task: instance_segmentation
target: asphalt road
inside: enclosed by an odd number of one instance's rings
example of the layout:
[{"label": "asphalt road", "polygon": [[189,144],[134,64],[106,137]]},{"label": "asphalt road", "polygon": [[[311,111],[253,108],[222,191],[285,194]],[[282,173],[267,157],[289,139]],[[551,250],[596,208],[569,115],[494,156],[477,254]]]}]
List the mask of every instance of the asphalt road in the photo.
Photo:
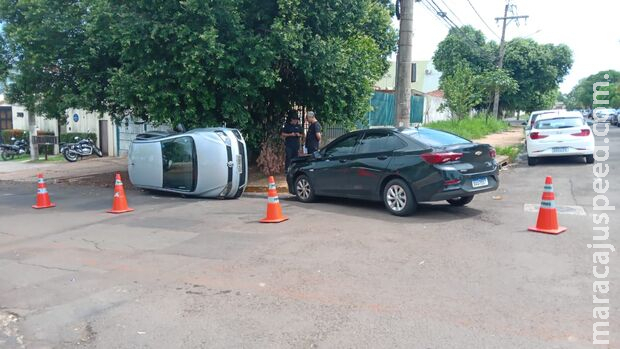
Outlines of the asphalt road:
[{"label": "asphalt road", "polygon": [[[592,241],[592,167],[579,159],[552,160],[531,168],[521,163],[502,172],[500,191],[478,196],[468,207],[454,208],[442,203],[422,206],[415,216],[404,218],[392,217],[378,204],[332,199],[305,205],[281,196],[283,208],[290,221],[274,225],[258,224],[267,204],[264,196],[249,196],[233,201],[187,199],[175,196],[129,190],[127,194],[134,213],[116,216],[105,213],[112,203],[112,189],[64,184],[48,185],[57,208],[39,211],[31,209],[35,197],[33,184],[0,182],[0,348],[447,348],[592,348],[592,251],[585,246]],[[527,232],[537,216],[527,208],[539,203],[546,175],[553,176],[561,223],[569,230],[556,236]],[[620,262],[616,252],[610,262],[611,349],[620,347]],[[620,160],[620,127],[610,130],[610,200],[619,207],[620,187],[617,182]],[[611,211],[612,242],[620,249],[616,231],[620,215]]]}]

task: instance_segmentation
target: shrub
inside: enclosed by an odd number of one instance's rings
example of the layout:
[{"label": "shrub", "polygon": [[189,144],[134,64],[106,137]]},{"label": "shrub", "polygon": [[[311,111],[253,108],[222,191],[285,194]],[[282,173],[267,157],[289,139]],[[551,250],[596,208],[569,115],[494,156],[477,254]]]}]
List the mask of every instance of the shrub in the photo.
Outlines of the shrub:
[{"label": "shrub", "polygon": [[520,153],[522,151],[523,145],[512,145],[514,146],[496,147],[496,151],[497,155],[503,155],[508,156],[511,162],[514,162],[517,157]]},{"label": "shrub", "polygon": [[19,129],[6,129],[1,131],[0,132],[0,141],[4,144],[8,144],[12,143],[11,138],[22,139],[28,139],[28,131]]}]

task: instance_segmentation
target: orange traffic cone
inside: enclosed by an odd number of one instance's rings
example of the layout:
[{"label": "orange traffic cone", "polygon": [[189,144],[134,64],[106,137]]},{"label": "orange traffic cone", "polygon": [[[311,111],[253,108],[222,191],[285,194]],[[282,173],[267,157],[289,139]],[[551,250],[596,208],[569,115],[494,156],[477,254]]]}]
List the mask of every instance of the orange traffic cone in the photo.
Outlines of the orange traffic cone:
[{"label": "orange traffic cone", "polygon": [[283,216],[282,210],[277,193],[275,181],[273,176],[269,176],[268,199],[268,203],[267,208],[266,217],[260,220],[261,223],[277,223],[282,222],[288,220],[288,217]]},{"label": "orange traffic cone", "polygon": [[56,206],[56,203],[51,203],[50,199],[43,176],[40,172],[38,175],[37,201],[36,205],[32,205],[32,208],[38,209],[51,208]]},{"label": "orange traffic cone", "polygon": [[542,200],[539,211],[537,222],[535,227],[529,227],[528,230],[538,232],[550,234],[558,234],[567,230],[567,228],[559,226],[556,206],[555,205],[555,198],[553,189],[552,178],[551,176],[547,176],[546,178]]},{"label": "orange traffic cone", "polygon": [[134,211],[134,208],[129,208],[127,202],[124,190],[123,183],[122,184],[120,173],[117,173],[116,175],[114,192],[113,205],[111,210],[107,211],[109,213],[119,214]]}]

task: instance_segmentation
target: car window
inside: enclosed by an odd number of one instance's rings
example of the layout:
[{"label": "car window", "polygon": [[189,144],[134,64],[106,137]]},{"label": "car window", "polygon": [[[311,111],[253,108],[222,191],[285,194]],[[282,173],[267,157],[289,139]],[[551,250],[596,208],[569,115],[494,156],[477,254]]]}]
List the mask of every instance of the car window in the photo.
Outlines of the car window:
[{"label": "car window", "polygon": [[404,147],[407,144],[401,140],[393,134],[384,132],[368,132],[364,137],[356,151],[358,153],[368,153],[387,152],[396,150]]},{"label": "car window", "polygon": [[195,148],[193,139],[190,137],[180,137],[161,142],[162,150],[163,178],[163,187],[166,188],[190,191],[194,190],[195,184],[194,172],[195,160]]},{"label": "car window", "polygon": [[420,142],[429,146],[433,146],[437,147],[448,146],[452,145],[459,144],[471,143],[471,141],[453,134],[437,130],[430,129],[426,128],[420,128],[418,129],[411,129],[403,131],[403,135],[404,134]]},{"label": "car window", "polygon": [[323,154],[325,157],[342,156],[352,154],[355,148],[359,134],[354,134],[337,141],[331,144],[325,149]]},{"label": "car window", "polygon": [[582,118],[573,117],[569,118],[557,118],[541,120],[536,123],[535,128],[538,129],[559,129],[564,128],[579,127],[584,125],[584,121]]}]

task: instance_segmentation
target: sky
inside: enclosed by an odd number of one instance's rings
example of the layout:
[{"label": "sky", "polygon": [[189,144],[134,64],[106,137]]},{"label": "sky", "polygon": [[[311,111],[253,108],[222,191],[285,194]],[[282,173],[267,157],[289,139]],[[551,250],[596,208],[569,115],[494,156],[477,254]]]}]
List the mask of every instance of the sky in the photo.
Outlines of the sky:
[{"label": "sky", "polygon": [[[620,0],[565,1],[559,0],[511,0],[511,4],[516,5],[516,14],[531,16],[525,21],[520,19],[518,27],[514,21],[508,25],[506,33],[507,40],[517,37],[529,37],[540,43],[565,44],[572,49],[574,62],[571,70],[560,86],[562,92],[567,93],[583,78],[603,70],[613,69],[620,71],[620,24],[618,20],[620,12]],[[482,31],[488,39],[498,41],[502,29],[494,18],[503,16],[506,0],[469,0],[480,15],[493,31],[487,28],[471,7],[467,0],[433,0],[458,25],[470,25]],[[438,44],[444,39],[449,29],[420,2],[414,4],[414,25],[413,60],[430,60]],[[398,28],[398,21],[394,19],[394,25]]]}]

